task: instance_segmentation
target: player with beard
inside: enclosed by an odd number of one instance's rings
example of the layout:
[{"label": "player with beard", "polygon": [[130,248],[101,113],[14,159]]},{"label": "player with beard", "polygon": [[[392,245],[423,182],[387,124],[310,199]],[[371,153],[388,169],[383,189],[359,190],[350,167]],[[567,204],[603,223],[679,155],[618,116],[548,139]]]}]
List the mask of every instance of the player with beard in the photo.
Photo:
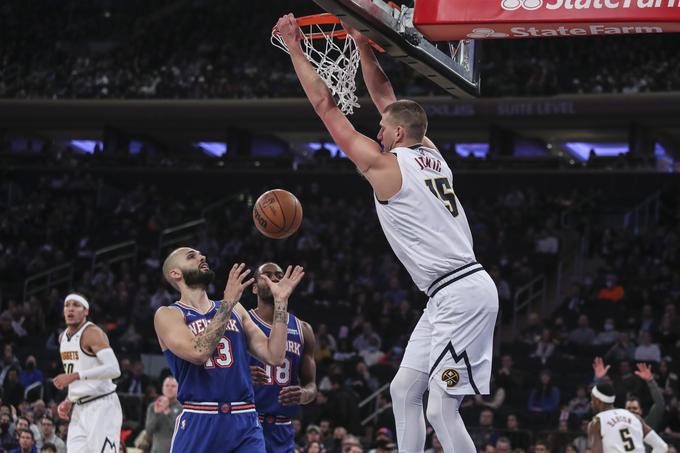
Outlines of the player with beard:
[{"label": "player with beard", "polygon": [[67,419],[72,408],[66,445],[68,453],[113,452],[118,451],[122,419],[121,405],[115,391],[117,386],[111,381],[120,375],[120,368],[116,357],[103,330],[86,319],[89,313],[89,301],[81,294],[73,293],[66,296],[63,311],[67,328],[60,336],[60,355],[65,371],[54,378],[53,383],[58,390],[68,387],[68,397],[59,404],[57,410],[60,418]]},{"label": "player with beard", "polygon": [[179,385],[178,398],[185,410],[177,417],[171,448],[171,452],[259,452],[265,450],[263,435],[255,409],[253,388],[249,367],[249,353],[272,367],[284,364],[287,334],[287,299],[304,275],[303,268],[289,266],[282,278],[275,282],[263,276],[274,298],[273,326],[268,337],[255,325],[239,302],[244,289],[254,281],[244,264],[236,264],[230,269],[222,301],[211,301],[205,290],[215,277],[204,256],[195,249],[183,247],[175,250],[167,257],[163,265],[163,274],[167,282],[181,293],[180,300],[167,307],[157,309],[154,322],[160,346]]},{"label": "player with beard", "polygon": [[[259,418],[263,425],[266,449],[267,453],[295,453],[294,432],[290,418],[299,415],[299,406],[311,403],[315,400],[317,391],[316,382],[316,367],[314,358],[315,340],[314,332],[310,325],[288,313],[288,327],[286,355],[283,365],[274,367],[264,364],[256,358],[251,358],[251,370],[255,384],[255,401]],[[268,336],[271,332],[274,313],[275,301],[266,278],[276,283],[283,278],[284,273],[280,266],[274,263],[266,263],[257,268],[254,276],[255,280],[252,291],[257,297],[257,308],[249,310],[249,314],[254,323]]]}]

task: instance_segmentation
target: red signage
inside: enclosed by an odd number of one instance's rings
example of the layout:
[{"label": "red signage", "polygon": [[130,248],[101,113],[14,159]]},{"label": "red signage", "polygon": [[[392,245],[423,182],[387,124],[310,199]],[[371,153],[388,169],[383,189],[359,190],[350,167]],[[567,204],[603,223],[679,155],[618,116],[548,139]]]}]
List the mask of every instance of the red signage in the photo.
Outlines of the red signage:
[{"label": "red signage", "polygon": [[443,41],[464,39],[523,38],[565,36],[612,35],[652,33],[680,32],[680,0],[473,0],[416,0],[414,16],[414,23],[420,32],[431,41]]}]

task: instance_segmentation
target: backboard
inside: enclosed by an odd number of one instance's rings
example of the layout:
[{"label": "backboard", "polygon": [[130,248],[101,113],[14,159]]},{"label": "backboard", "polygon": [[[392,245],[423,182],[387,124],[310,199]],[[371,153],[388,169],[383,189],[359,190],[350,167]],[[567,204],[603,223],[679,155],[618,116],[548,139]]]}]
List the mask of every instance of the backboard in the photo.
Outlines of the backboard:
[{"label": "backboard", "polygon": [[413,8],[399,6],[380,0],[313,0],[322,8],[363,33],[385,50],[387,54],[410,67],[432,81],[457,98],[468,98],[480,95],[480,77],[478,67],[479,54],[478,43],[470,39],[440,43],[434,43],[425,38],[413,24]]}]

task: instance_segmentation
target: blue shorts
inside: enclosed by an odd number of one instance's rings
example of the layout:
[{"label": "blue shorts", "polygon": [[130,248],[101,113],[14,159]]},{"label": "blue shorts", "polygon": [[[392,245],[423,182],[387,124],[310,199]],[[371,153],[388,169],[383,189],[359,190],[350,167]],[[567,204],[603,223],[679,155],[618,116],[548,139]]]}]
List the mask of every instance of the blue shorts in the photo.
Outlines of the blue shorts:
[{"label": "blue shorts", "polygon": [[215,452],[224,453],[265,453],[265,446],[262,429],[255,411],[241,414],[188,412],[186,408],[177,418],[171,446],[171,453],[211,453]]},{"label": "blue shorts", "polygon": [[267,453],[295,453],[294,430],[290,418],[283,418],[268,416],[260,416],[260,420],[262,425]]}]

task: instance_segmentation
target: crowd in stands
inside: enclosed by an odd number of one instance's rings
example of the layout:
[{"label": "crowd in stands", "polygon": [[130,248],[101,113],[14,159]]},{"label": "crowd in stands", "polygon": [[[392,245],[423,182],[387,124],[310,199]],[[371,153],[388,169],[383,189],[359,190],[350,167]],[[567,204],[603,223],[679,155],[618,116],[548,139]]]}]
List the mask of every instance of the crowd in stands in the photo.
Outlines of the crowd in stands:
[{"label": "crowd in stands", "polygon": [[[159,1],[144,2],[95,0],[86,3],[75,1],[52,3],[11,0],[0,6],[0,27],[7,35],[0,43],[0,97],[19,98],[258,98],[300,96],[302,92],[286,55],[271,46],[269,38],[273,24],[280,15],[292,11],[299,15],[319,12],[312,2],[293,0],[263,9],[237,0],[196,0],[175,2],[170,6]],[[561,93],[631,93],[680,89],[680,58],[677,53],[678,36],[666,35],[619,36],[491,41],[485,43],[482,70],[485,96],[550,95]],[[420,78],[407,68],[387,58],[383,62],[402,96],[443,94],[437,87]]]},{"label": "crowd in stands", "polygon": [[[59,452],[69,423],[56,417],[55,405],[64,397],[49,382],[60,370],[57,339],[63,329],[62,304],[65,291],[73,289],[90,297],[92,319],[105,329],[121,364],[122,375],[117,382],[125,413],[124,434],[126,445],[146,449],[167,425],[161,420],[177,408],[167,370],[149,376],[141,355],[160,353],[151,322],[155,310],[174,301],[175,293],[161,281],[160,264],[169,246],[159,250],[159,233],[165,228],[204,217],[207,225],[195,231],[193,242],[217,272],[240,260],[254,266],[265,261],[304,265],[308,273],[294,297],[290,309],[313,326],[317,337],[318,396],[295,420],[296,440],[303,452],[391,452],[396,441],[388,391],[362,409],[357,404],[392,379],[409,335],[425,302],[387,246],[375,217],[369,190],[341,191],[321,181],[309,184],[279,180],[302,200],[306,216],[299,233],[285,241],[267,241],[253,228],[249,204],[265,187],[244,186],[235,196],[207,211],[202,209],[224,198],[224,193],[174,190],[147,182],[130,185],[81,171],[16,178],[12,201],[2,207],[0,222],[0,314],[1,370],[0,441],[7,452],[30,439],[39,449],[51,441]],[[506,338],[498,350],[491,395],[466,398],[462,412],[479,451],[586,452],[585,423],[590,417],[589,386],[599,379],[612,379],[622,407],[633,394],[643,414],[658,414],[655,428],[672,442],[680,437],[680,403],[678,397],[680,335],[675,309],[680,299],[680,235],[677,196],[664,200],[664,214],[659,224],[636,235],[626,228],[598,223],[595,206],[586,204],[572,215],[590,222],[587,258],[567,297],[555,315],[530,313],[515,339]],[[496,281],[503,311],[509,311],[515,290],[539,273],[554,271],[558,257],[571,239],[560,222],[560,213],[587,198],[580,190],[565,192],[522,188],[492,195],[460,193],[473,232],[477,256]],[[73,281],[24,298],[24,278],[69,260],[74,265]],[[138,244],[136,257],[113,263],[92,260],[95,249],[130,239]],[[427,451],[442,452],[435,435],[430,431]],[[208,292],[219,295],[224,281],[218,278]],[[378,409],[376,417],[364,426],[360,422]],[[244,298],[245,306],[253,306],[253,296]]]}]

